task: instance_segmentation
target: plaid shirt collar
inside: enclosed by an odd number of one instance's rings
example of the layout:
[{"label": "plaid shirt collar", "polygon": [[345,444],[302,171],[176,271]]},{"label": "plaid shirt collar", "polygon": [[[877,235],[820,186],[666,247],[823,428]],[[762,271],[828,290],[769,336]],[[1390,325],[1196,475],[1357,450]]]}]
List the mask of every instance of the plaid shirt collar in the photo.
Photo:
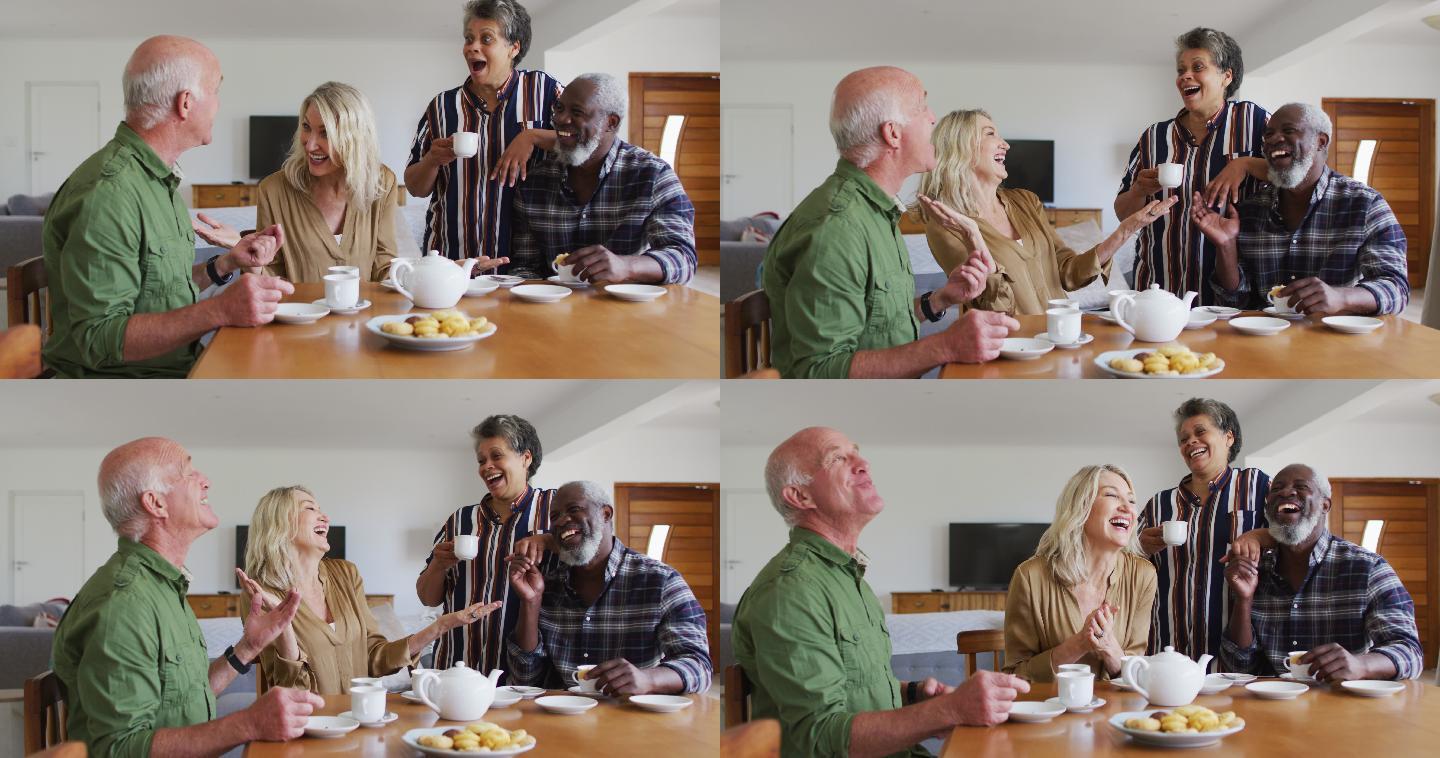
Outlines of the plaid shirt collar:
[{"label": "plaid shirt collar", "polygon": [[[1277,227],[1286,228],[1284,220],[1280,207],[1280,198],[1281,190],[1273,185],[1266,183],[1257,194],[1256,200],[1266,209],[1268,220]],[[1301,227],[1305,225],[1316,209],[1326,198],[1335,175],[1334,170],[1325,165],[1311,193],[1306,212],[1302,218]]]},{"label": "plaid shirt collar", "polygon": [[[605,566],[603,581],[606,586],[620,573],[626,558],[633,551],[626,546],[616,537],[612,535],[612,547]],[[560,582],[568,596],[579,597],[571,581],[573,567],[556,560],[549,571],[550,575],[546,577],[547,583],[552,580]]]},{"label": "plaid shirt collar", "polygon": [[[1324,562],[1336,537],[1327,530],[1323,528],[1321,535],[1307,557],[1307,568],[1306,577],[1302,586],[1309,581],[1318,566]],[[1280,587],[1288,587],[1288,583],[1278,568],[1281,550],[1278,548],[1268,552],[1264,562],[1267,574],[1271,582]],[[1293,592],[1297,592],[1302,588],[1287,588]]]}]

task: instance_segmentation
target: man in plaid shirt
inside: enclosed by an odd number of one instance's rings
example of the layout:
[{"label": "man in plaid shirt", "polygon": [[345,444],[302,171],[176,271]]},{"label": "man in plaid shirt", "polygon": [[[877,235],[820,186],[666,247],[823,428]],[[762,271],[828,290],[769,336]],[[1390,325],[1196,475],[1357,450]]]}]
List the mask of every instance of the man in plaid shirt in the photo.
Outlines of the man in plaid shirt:
[{"label": "man in plaid shirt", "polygon": [[[660,158],[619,138],[617,132],[626,110],[626,91],[614,77],[607,74],[582,74],[566,87],[555,103],[552,118],[557,137],[555,149],[531,170],[516,192],[510,272],[537,278],[555,273],[554,265],[574,265],[573,274],[589,282],[655,282],[680,285],[689,281],[696,267],[694,208],[673,169]],[[562,264],[554,264],[560,254],[568,255]]]},{"label": "man in plaid shirt", "polygon": [[1391,567],[1382,557],[1329,533],[1324,523],[1331,506],[1329,482],[1309,466],[1292,463],[1273,477],[1265,506],[1271,535],[1279,548],[1268,552],[1263,559],[1253,552],[1239,551],[1227,559],[1226,576],[1234,602],[1220,657],[1228,670],[1272,675],[1287,670],[1288,651],[1306,650],[1299,663],[1310,664],[1312,676],[1321,681],[1416,678],[1424,667],[1412,599]]},{"label": "man in plaid shirt", "polygon": [[1274,112],[1265,127],[1263,148],[1271,182],[1236,207],[1229,206],[1224,216],[1207,209],[1197,198],[1192,207],[1192,220],[1218,247],[1213,283],[1220,303],[1251,309],[1268,305],[1267,295],[1277,287],[1276,297],[1289,299],[1294,310],[1311,315],[1400,313],[1409,301],[1405,233],[1383,197],[1370,186],[1329,169],[1325,161],[1333,130],[1328,115],[1311,104],[1291,103]]},{"label": "man in plaid shirt", "polygon": [[550,502],[551,546],[556,559],[539,566],[519,552],[511,558],[510,580],[521,603],[520,617],[508,645],[511,683],[556,689],[571,686],[578,665],[597,665],[589,674],[602,692],[613,695],[699,693],[709,688],[712,674],[704,612],[682,576],[672,567],[632,550],[614,537],[613,507],[605,490],[592,482],[581,481],[563,485]]}]

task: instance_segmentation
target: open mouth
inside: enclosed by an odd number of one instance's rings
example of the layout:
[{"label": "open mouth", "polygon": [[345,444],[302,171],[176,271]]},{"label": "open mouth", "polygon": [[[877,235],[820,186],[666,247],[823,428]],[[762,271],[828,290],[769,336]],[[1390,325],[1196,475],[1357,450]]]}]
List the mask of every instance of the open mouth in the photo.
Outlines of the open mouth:
[{"label": "open mouth", "polygon": [[1288,165],[1292,163],[1294,158],[1293,153],[1289,148],[1282,147],[1271,150],[1267,156],[1267,160],[1273,165]]},{"label": "open mouth", "polygon": [[557,534],[557,539],[563,544],[569,546],[580,543],[583,539],[583,535],[578,527],[571,526],[560,530]]},{"label": "open mouth", "polygon": [[578,139],[576,132],[569,130],[563,130],[556,128],[557,142],[568,147],[577,143]]},{"label": "open mouth", "polygon": [[1186,459],[1193,462],[1198,461],[1209,455],[1209,449],[1205,446],[1197,446],[1186,453]]},{"label": "open mouth", "polygon": [[315,534],[323,537],[328,535],[328,526],[319,526],[313,530]]},{"label": "open mouth", "polygon": [[329,161],[329,156],[321,153],[309,153],[308,156],[309,162],[311,166],[317,166],[322,165]]},{"label": "open mouth", "polygon": [[1277,514],[1300,514],[1302,509],[1299,504],[1289,501],[1285,501],[1278,504],[1276,509]]},{"label": "open mouth", "polygon": [[488,488],[493,491],[500,487],[505,482],[505,476],[503,472],[496,471],[488,473],[482,473],[482,478]]},{"label": "open mouth", "polygon": [[1189,86],[1181,87],[1182,98],[1188,99],[1197,96],[1201,91],[1201,87],[1198,85],[1191,85]]},{"label": "open mouth", "polygon": [[1109,520],[1110,525],[1122,531],[1128,531],[1131,525],[1131,519],[1127,517],[1119,516]]},{"label": "open mouth", "polygon": [[468,64],[472,73],[478,74],[484,71],[488,63],[482,58],[478,59],[469,60]]}]

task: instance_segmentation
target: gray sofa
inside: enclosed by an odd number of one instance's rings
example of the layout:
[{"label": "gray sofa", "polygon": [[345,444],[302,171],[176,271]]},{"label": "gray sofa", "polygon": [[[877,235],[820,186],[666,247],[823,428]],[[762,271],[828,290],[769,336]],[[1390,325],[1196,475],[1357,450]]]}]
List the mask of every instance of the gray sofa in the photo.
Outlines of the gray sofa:
[{"label": "gray sofa", "polygon": [[38,196],[16,195],[10,198],[0,210],[0,273],[19,262],[43,254],[42,235],[44,219],[43,215],[53,198],[53,193]]}]

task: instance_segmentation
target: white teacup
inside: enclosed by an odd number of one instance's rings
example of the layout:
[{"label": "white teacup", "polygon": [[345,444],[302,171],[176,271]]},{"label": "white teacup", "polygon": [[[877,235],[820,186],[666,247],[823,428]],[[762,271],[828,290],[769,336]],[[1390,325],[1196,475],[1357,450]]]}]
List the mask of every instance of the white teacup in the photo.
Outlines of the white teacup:
[{"label": "white teacup", "polygon": [[325,301],[330,307],[343,309],[352,308],[358,303],[359,293],[359,280],[357,276],[337,274],[329,274],[324,277]]},{"label": "white teacup", "polygon": [[1073,708],[1082,708],[1089,705],[1094,700],[1094,674],[1088,670],[1083,672],[1077,671],[1060,671],[1056,676],[1059,698],[1065,706]]},{"label": "white teacup", "polygon": [[576,670],[572,675],[579,689],[584,692],[598,692],[595,678],[588,675],[597,666],[593,665],[576,666]]},{"label": "white teacup", "polygon": [[1047,337],[1050,342],[1067,345],[1073,344],[1079,340],[1081,335],[1081,315],[1078,310],[1067,308],[1051,308],[1046,311],[1047,321]]},{"label": "white teacup", "polygon": [[372,677],[353,677],[350,681],[351,687],[362,687],[383,686],[380,678]]},{"label": "white teacup", "polygon": [[1062,309],[1080,310],[1079,303],[1073,300],[1067,298],[1047,299],[1047,309],[1064,308]]},{"label": "white teacup", "polygon": [[1070,664],[1062,664],[1057,667],[1058,672],[1093,672],[1090,666],[1086,664],[1072,663]]},{"label": "white teacup", "polygon": [[1183,183],[1184,173],[1184,165],[1179,163],[1163,163],[1158,166],[1158,181],[1161,186],[1165,188],[1177,188]]},{"label": "white teacup", "polygon": [[1129,289],[1113,290],[1107,292],[1109,310],[1113,315],[1115,308],[1115,303],[1120,296],[1127,294],[1138,295],[1140,291]]},{"label": "white teacup", "polygon": [[474,132],[459,131],[453,135],[453,150],[458,157],[465,158],[473,157],[478,151],[478,133]]},{"label": "white teacup", "polygon": [[350,688],[351,702],[351,713],[354,718],[362,723],[370,723],[381,721],[385,716],[386,692],[383,688],[376,686],[361,686]]},{"label": "white teacup", "polygon": [[332,266],[327,269],[327,275],[340,275],[351,276],[356,278],[360,278],[360,271],[358,267],[352,266]]},{"label": "white teacup", "polygon": [[558,277],[563,281],[571,281],[569,282],[579,281],[574,272],[575,264],[564,264],[556,267]]},{"label": "white teacup", "polygon": [[1162,523],[1162,538],[1165,544],[1171,546],[1177,546],[1185,543],[1188,536],[1188,522],[1184,521],[1173,520],[1171,521],[1166,521]]},{"label": "white teacup", "polygon": [[1282,287],[1277,285],[1267,293],[1267,299],[1278,313],[1295,313],[1291,298],[1280,298],[1277,293]]},{"label": "white teacup", "polygon": [[1297,678],[1309,678],[1310,674],[1311,664],[1302,664],[1297,661],[1309,651],[1301,650],[1287,652],[1287,664],[1291,675]]},{"label": "white teacup", "polygon": [[478,554],[478,536],[474,535],[460,535],[455,537],[454,544],[454,550],[456,557],[462,560],[472,560],[476,558]]}]

